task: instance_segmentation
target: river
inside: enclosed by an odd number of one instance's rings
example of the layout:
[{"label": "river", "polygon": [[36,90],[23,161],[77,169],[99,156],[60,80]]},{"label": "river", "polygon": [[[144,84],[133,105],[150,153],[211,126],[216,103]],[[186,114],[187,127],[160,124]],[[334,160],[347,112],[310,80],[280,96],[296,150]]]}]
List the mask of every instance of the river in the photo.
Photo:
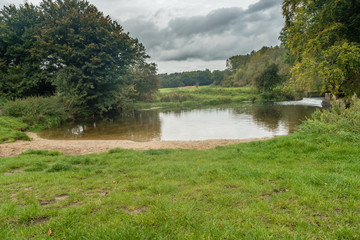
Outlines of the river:
[{"label": "river", "polygon": [[286,135],[292,133],[300,123],[312,114],[316,109],[321,107],[321,98],[305,99],[299,101],[295,101],[272,103],[244,103],[237,106],[174,111],[165,111],[157,110],[139,111],[126,114],[110,119],[104,119],[97,121],[67,124],[59,128],[51,129],[40,132],[38,135],[43,138],[48,139],[108,140],[128,140],[140,142],[155,141],[184,141],[218,139],[244,139],[270,137],[280,135]]}]

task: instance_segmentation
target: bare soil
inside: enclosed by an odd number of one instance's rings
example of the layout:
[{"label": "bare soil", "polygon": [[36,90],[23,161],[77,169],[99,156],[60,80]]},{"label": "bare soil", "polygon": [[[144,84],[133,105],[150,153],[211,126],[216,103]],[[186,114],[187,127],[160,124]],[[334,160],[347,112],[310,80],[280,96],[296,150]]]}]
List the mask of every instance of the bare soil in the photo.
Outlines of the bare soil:
[{"label": "bare soil", "polygon": [[237,140],[216,140],[194,141],[162,141],[140,142],[136,142],[124,140],[49,140],[41,138],[35,133],[27,132],[28,135],[33,141],[17,141],[13,143],[8,143],[0,144],[0,157],[6,157],[15,156],[29,149],[38,150],[43,150],[58,151],[68,155],[80,155],[105,152],[111,149],[118,148],[141,150],[154,149],[174,149],[178,148],[187,149],[196,149],[201,150],[213,148],[217,146],[221,146],[246,142],[270,139],[268,138]]}]

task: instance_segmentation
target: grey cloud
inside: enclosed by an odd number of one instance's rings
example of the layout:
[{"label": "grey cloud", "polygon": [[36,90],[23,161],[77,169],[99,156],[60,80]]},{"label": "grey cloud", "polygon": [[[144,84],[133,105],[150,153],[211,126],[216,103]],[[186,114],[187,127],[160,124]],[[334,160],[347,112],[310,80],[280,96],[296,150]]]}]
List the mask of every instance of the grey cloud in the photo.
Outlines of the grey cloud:
[{"label": "grey cloud", "polygon": [[136,37],[144,44],[153,61],[169,61],[174,60],[179,61],[191,59],[200,59],[208,61],[215,60],[224,59],[237,54],[243,54],[260,48],[265,45],[269,46],[279,44],[278,37],[280,31],[283,24],[283,19],[281,13],[281,4],[282,0],[260,0],[258,3],[251,5],[245,10],[241,8],[224,8],[213,11],[204,16],[195,16],[171,19],[165,28],[160,28],[156,23],[145,18],[130,19],[122,23],[126,31],[130,32],[131,36]]},{"label": "grey cloud", "polygon": [[274,0],[262,0],[258,2],[249,6],[248,11],[250,13],[256,12],[263,11],[267,10],[275,6],[279,6],[280,5],[282,1]]}]

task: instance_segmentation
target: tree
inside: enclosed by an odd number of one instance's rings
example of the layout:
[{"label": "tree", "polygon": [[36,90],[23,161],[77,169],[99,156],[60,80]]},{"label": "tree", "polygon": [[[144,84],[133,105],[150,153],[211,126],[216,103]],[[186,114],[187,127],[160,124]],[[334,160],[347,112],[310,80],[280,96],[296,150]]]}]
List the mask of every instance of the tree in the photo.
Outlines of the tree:
[{"label": "tree", "polygon": [[156,74],[156,65],[154,64],[150,64],[143,62],[141,62],[133,67],[132,72],[130,75],[134,84],[134,89],[136,93],[137,97],[138,100],[145,101],[150,101],[153,99],[154,95],[160,86],[160,81]]},{"label": "tree", "polygon": [[355,93],[360,94],[360,2],[352,0],[320,0],[316,1],[294,0],[284,0],[283,5],[283,14],[285,17],[285,25],[282,31],[280,39],[289,50],[295,61],[295,65],[291,71],[291,78],[292,82],[296,88],[308,90],[317,89],[324,92],[329,91],[336,95],[343,93],[348,96],[350,96]]},{"label": "tree", "polygon": [[[158,86],[154,77],[157,67],[153,64],[147,64],[145,60],[149,57],[145,52],[144,46],[135,39],[131,38],[118,23],[98,10],[95,6],[84,0],[43,0],[38,8],[30,4],[21,5],[18,9],[13,5],[4,7],[0,13],[0,93],[9,98],[36,95],[52,94],[56,91],[58,95],[62,96],[80,109],[82,113],[90,115],[99,114],[115,109],[121,109],[126,102],[137,96],[140,91],[142,96],[146,91],[153,92]],[[146,82],[148,82],[147,87],[142,87]]]},{"label": "tree", "polygon": [[40,38],[42,49],[47,53],[44,68],[50,73],[54,73],[54,82],[59,93],[69,98],[73,98],[76,103],[89,113],[102,113],[112,109],[121,107],[121,102],[115,100],[121,98],[125,91],[131,83],[127,77],[130,67],[134,64],[148,57],[145,53],[144,47],[135,39],[130,38],[128,34],[123,32],[122,27],[116,22],[111,20],[109,16],[105,16],[94,6],[85,1],[73,0],[57,0],[55,3],[50,0],[44,0],[41,4],[42,11],[45,21],[45,27],[42,29]]},{"label": "tree", "polygon": [[284,62],[286,51],[285,47],[274,46],[276,47],[263,47],[257,51],[252,51],[250,54],[233,56],[227,60],[228,69],[232,74],[228,78],[224,78],[224,83],[221,85],[242,86],[252,84],[266,69],[266,68],[272,64],[276,64],[279,71],[279,75],[283,76],[284,78],[288,78],[290,65]]},{"label": "tree", "polygon": [[0,93],[6,97],[11,99],[20,97],[24,97],[34,95],[43,95],[52,94],[55,88],[49,80],[47,75],[41,68],[42,57],[37,44],[37,40],[40,33],[41,25],[43,21],[39,8],[31,4],[26,3],[17,9],[14,5],[5,6],[0,12]]},{"label": "tree", "polygon": [[279,69],[277,65],[275,64],[271,64],[271,65],[267,67],[263,73],[259,76],[255,78],[254,83],[255,87],[259,89],[261,91],[267,91],[271,90],[275,87],[281,83],[281,78],[278,74]]}]

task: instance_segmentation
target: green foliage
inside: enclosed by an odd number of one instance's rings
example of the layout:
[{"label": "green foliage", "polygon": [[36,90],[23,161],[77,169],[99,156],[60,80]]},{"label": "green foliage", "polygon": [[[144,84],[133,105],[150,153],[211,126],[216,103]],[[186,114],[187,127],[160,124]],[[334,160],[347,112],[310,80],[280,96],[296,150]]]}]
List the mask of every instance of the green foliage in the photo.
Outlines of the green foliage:
[{"label": "green foliage", "polygon": [[139,65],[135,66],[132,70],[132,74],[130,74],[130,79],[131,77],[133,84],[134,82],[134,90],[136,95],[136,99],[141,101],[145,101],[147,102],[152,101],[155,97],[155,95],[158,90],[160,86],[160,79],[157,77],[156,72],[156,65],[154,64],[149,64],[144,62]]},{"label": "green foliage", "polygon": [[313,114],[311,119],[309,119],[298,129],[301,134],[321,135],[330,134],[346,140],[359,141],[360,139],[360,101],[357,97],[353,97],[352,102],[350,107],[345,109],[341,108],[337,102],[333,102],[331,110],[323,110],[325,111],[318,110]]},{"label": "green foliage", "polygon": [[50,95],[55,92],[66,99],[79,109],[79,114],[89,115],[101,114],[113,110],[121,110],[136,97],[144,99],[152,95],[158,87],[156,75],[156,65],[144,62],[148,57],[142,44],[129,36],[117,22],[112,20],[87,1],[79,0],[43,0],[38,7],[27,3],[17,8],[13,5],[5,6],[0,12],[0,94],[10,99],[21,98],[29,96]]},{"label": "green foliage", "polygon": [[281,78],[278,74],[278,72],[279,70],[277,65],[275,64],[271,64],[271,65],[267,67],[261,75],[256,78],[255,77],[254,83],[255,87],[261,91],[269,91],[281,83]]},{"label": "green foliage", "polygon": [[37,39],[40,34],[40,26],[44,20],[40,12],[39,8],[31,4],[26,3],[18,8],[14,5],[4,6],[0,11],[0,94],[10,99],[35,95],[41,95],[52,94],[54,91],[54,87],[47,75],[41,68],[42,57],[41,50],[38,45]]},{"label": "green foliage", "polygon": [[69,118],[69,113],[65,106],[64,100],[60,97],[56,96],[50,97],[31,97],[24,99],[15,100],[6,102],[3,107],[3,110],[5,114],[10,116],[19,118],[26,123],[31,126],[37,128],[48,128],[52,127],[57,126],[62,123]]},{"label": "green foliage", "polygon": [[290,51],[294,59],[296,64],[291,71],[291,77],[292,83],[295,89],[315,90],[324,92],[327,91],[337,95],[344,94],[349,98],[355,93],[360,94],[360,56],[359,58],[360,50],[360,19],[359,15],[360,9],[360,2],[348,0],[314,1],[302,1],[286,0],[283,4],[283,14],[286,19],[286,24],[281,34],[281,39],[284,44]]},{"label": "green foliage", "polygon": [[245,55],[239,55],[230,57],[227,61],[227,68],[231,73],[223,80],[221,84],[225,87],[234,86],[240,86],[253,85],[257,86],[256,82],[260,80],[266,74],[268,75],[272,68],[276,65],[278,69],[277,74],[281,76],[281,79],[287,80],[289,73],[290,65],[285,61],[287,54],[286,49],[282,47],[277,46],[275,47],[264,47],[256,52],[254,51],[249,54]]},{"label": "green foliage", "polygon": [[165,74],[160,74],[158,75],[160,79],[162,88],[171,88],[189,86],[204,86],[209,85],[213,83],[217,84],[221,82],[223,80],[224,72],[220,71],[214,71],[213,73],[211,72],[207,69],[208,70],[200,71],[195,71],[179,73]]}]

